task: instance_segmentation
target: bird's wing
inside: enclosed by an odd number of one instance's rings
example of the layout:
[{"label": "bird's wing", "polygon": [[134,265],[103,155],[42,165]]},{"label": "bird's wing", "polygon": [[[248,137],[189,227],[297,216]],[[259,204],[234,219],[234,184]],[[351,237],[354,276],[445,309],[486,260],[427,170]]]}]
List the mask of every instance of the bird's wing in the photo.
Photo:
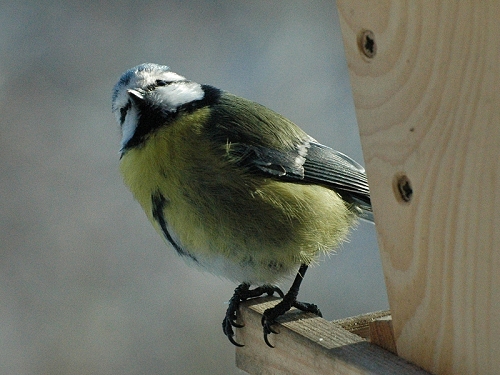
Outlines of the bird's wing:
[{"label": "bird's wing", "polygon": [[239,143],[228,146],[228,154],[238,165],[255,172],[286,181],[316,184],[333,189],[348,202],[354,204],[359,210],[358,214],[365,219],[373,221],[371,212],[370,193],[366,175],[362,166],[346,155],[321,144],[309,140],[300,144],[294,149],[286,151],[271,149],[266,147]]},{"label": "bird's wing", "polygon": [[216,145],[225,144],[225,157],[235,164],[246,169],[251,173],[259,173],[268,177],[290,182],[316,184],[335,190],[346,201],[352,204],[353,209],[357,209],[360,216],[368,220],[372,220],[369,188],[363,167],[347,156],[319,143],[309,136],[294,123],[264,106],[224,92],[211,112],[215,115],[208,121],[205,129]]}]

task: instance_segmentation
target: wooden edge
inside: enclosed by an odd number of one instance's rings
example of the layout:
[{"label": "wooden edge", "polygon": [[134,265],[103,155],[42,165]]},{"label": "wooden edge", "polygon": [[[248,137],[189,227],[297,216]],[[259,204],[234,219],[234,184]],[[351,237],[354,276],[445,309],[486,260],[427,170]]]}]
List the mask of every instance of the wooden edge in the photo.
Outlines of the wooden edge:
[{"label": "wooden edge", "polygon": [[403,359],[367,341],[361,337],[343,328],[335,322],[329,322],[310,313],[306,313],[293,309],[278,320],[279,324],[273,327],[280,334],[271,334],[270,341],[275,347],[270,349],[264,342],[261,321],[262,313],[277,303],[278,299],[274,297],[267,297],[249,300],[242,304],[240,310],[240,318],[245,327],[236,329],[236,341],[246,346],[236,349],[236,365],[242,370],[250,374],[304,374],[308,373],[321,374],[424,374],[428,373]]},{"label": "wooden edge", "polygon": [[397,349],[393,330],[392,323],[392,318],[389,314],[388,316],[381,317],[369,322],[370,342],[383,348],[397,355]]},{"label": "wooden edge", "polygon": [[379,311],[333,321],[331,322],[339,325],[343,328],[369,341],[373,344],[377,345],[397,355],[397,351],[392,324],[392,318],[389,310],[384,311]]},{"label": "wooden edge", "polygon": [[378,319],[385,317],[390,316],[390,311],[385,309],[384,311],[380,311],[368,313],[351,317],[332,321],[332,323],[338,324],[343,328],[364,338],[370,341],[372,341],[370,338],[370,324]]}]

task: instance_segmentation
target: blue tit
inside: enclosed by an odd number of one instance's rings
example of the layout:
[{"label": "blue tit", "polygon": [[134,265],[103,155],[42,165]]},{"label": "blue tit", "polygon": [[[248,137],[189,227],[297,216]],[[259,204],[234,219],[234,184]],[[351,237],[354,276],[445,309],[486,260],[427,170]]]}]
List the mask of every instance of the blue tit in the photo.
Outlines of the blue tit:
[{"label": "blue tit", "polygon": [[[239,283],[230,301],[223,323],[223,332],[233,344],[240,346],[234,339],[234,327],[240,327],[235,318],[240,302],[259,295],[277,293],[283,298],[277,305],[264,312],[262,322],[265,342],[270,346],[268,338],[277,319],[292,307],[322,315],[316,305],[297,301],[297,295],[307,267],[320,256],[333,250],[342,242],[358,217],[373,221],[369,188],[364,170],[359,164],[347,156],[319,143],[289,120],[266,107],[211,86],[191,81],[173,72],[166,66],[148,63],[137,66],[125,72],[114,87],[112,98],[112,109],[121,128],[120,168],[124,181],[156,230],[177,253],[189,263]],[[273,284],[298,270],[290,291],[285,294]]]}]

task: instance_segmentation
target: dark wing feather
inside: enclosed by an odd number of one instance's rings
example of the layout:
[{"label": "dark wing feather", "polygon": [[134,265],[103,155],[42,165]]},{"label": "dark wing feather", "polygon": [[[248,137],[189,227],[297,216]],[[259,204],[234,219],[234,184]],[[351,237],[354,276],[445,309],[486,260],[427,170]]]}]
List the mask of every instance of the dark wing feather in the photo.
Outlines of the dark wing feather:
[{"label": "dark wing feather", "polygon": [[370,192],[365,172],[362,166],[346,155],[321,144],[315,143],[310,143],[304,165],[304,180],[313,183],[323,183],[337,190],[358,195],[362,200],[362,197],[367,197],[369,202]]},{"label": "dark wing feather", "polygon": [[352,159],[346,155],[321,144],[311,142],[304,165],[304,181],[312,183],[319,184],[332,188],[348,202],[353,204],[359,216],[366,220],[373,222],[373,215],[371,206],[369,185],[367,179],[364,168]]}]

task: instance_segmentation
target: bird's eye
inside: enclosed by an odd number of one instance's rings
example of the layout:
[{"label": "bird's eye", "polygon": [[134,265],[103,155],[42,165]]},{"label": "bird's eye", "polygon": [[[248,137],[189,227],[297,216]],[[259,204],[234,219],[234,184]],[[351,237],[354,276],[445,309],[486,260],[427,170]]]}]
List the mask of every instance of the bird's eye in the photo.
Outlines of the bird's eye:
[{"label": "bird's eye", "polygon": [[169,83],[167,81],[163,80],[156,80],[156,86],[165,86]]}]

